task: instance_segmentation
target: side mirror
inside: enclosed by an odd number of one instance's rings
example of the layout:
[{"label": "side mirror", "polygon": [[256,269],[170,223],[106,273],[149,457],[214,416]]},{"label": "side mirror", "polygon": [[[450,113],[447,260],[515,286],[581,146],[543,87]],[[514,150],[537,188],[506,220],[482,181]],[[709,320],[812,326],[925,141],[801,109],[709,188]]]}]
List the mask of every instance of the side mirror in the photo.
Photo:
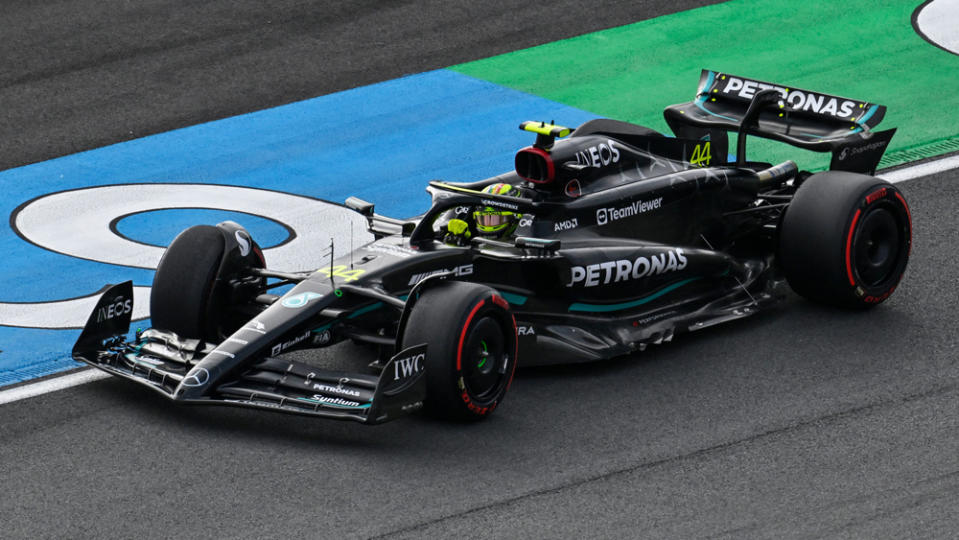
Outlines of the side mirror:
[{"label": "side mirror", "polygon": [[351,196],[345,200],[345,206],[359,213],[364,216],[369,217],[373,216],[374,212],[374,204],[356,197]]},{"label": "side mirror", "polygon": [[515,246],[520,248],[533,249],[538,249],[550,252],[554,252],[560,249],[562,243],[557,239],[545,239],[530,237],[517,237],[515,240]]}]

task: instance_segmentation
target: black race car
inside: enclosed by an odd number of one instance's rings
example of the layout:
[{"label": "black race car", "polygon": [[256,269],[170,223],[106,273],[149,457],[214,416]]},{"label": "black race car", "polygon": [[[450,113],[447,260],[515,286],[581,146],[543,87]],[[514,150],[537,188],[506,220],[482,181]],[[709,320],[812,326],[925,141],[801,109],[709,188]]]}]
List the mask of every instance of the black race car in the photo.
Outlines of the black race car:
[{"label": "black race car", "polygon": [[[424,407],[438,415],[471,420],[488,416],[504,398],[517,366],[600,360],[639,351],[683,333],[751,315],[785,296],[786,285],[811,300],[853,308],[869,308],[889,298],[904,273],[911,246],[911,217],[898,188],[872,175],[894,131],[872,131],[884,114],[884,106],[704,70],[695,100],[666,108],[665,117],[677,137],[668,137],[647,128],[609,119],[592,120],[574,129],[526,121],[520,127],[536,134],[536,143],[516,153],[515,171],[473,183],[430,182],[431,208],[422,216],[404,221],[376,215],[372,204],[351,197],[346,205],[365,216],[375,240],[306,274],[268,269],[260,248],[244,229],[233,222],[187,228],[168,247],[154,277],[150,310],[154,326],[127,343],[133,294],[130,281],[111,287],[102,296],[74,348],[73,357],[112,374],[144,384],[175,401],[245,406],[377,424]],[[830,170],[814,174],[799,170],[792,160],[775,165],[745,159],[746,135],[760,136],[833,155]],[[376,360],[347,371],[321,368],[289,352],[333,345],[348,339],[377,349]],[[735,161],[727,160],[727,131],[738,131]],[[491,237],[484,234],[510,220],[508,234]],[[292,283],[293,288],[281,296],[268,291]],[[510,196],[488,188],[505,184]]]}]

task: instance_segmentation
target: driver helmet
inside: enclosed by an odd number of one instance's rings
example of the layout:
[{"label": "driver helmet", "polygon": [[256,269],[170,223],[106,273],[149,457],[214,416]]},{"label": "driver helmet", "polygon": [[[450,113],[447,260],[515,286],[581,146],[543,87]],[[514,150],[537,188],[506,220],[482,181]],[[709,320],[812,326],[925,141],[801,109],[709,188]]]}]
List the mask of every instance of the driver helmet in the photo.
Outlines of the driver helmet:
[{"label": "driver helmet", "polygon": [[[478,234],[485,236],[506,236],[510,234],[516,229],[518,222],[522,215],[505,209],[488,207],[477,207],[472,214]],[[507,183],[496,183],[484,187],[481,193],[517,197],[521,195],[520,190]]]}]

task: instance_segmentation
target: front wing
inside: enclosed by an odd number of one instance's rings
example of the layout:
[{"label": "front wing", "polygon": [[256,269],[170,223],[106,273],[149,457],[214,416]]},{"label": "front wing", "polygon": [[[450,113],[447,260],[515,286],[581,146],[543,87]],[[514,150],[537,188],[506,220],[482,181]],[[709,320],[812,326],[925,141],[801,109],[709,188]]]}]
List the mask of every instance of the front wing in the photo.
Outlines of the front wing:
[{"label": "front wing", "polygon": [[[116,376],[142,384],[170,399],[182,403],[232,405],[333,419],[351,420],[369,424],[378,424],[421,409],[426,391],[424,373],[427,344],[420,344],[407,348],[391,358],[379,376],[322,369],[305,363],[268,356],[254,359],[228,374],[195,365],[215,347],[197,340],[180,339],[172,333],[153,330],[142,331],[133,342],[126,341],[132,310],[133,294],[132,283],[128,281],[108,288],[102,295],[73,349],[73,358]],[[195,390],[206,387],[201,394]]]}]

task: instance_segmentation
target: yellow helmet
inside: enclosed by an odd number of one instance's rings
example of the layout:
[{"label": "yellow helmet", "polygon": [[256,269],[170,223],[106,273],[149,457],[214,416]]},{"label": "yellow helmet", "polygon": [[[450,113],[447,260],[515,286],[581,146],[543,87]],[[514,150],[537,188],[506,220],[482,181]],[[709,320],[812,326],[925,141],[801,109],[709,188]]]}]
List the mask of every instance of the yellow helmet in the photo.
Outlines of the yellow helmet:
[{"label": "yellow helmet", "polygon": [[[473,211],[473,216],[475,225],[478,233],[485,235],[499,235],[504,236],[512,233],[522,215],[506,210],[486,206]],[[485,187],[481,192],[496,195],[520,196],[519,190],[509,184],[503,183],[496,183]]]}]

